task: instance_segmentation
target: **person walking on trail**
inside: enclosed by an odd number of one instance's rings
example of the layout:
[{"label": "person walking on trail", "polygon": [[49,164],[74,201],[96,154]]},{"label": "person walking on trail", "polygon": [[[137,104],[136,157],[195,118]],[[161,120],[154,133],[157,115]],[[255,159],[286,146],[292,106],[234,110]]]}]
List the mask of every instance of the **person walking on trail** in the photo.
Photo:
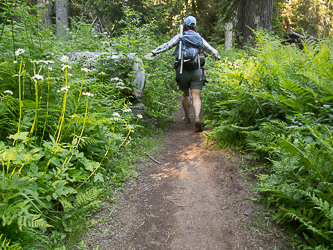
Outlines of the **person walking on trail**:
[{"label": "person walking on trail", "polygon": [[[200,132],[203,130],[200,115],[202,106],[200,96],[202,89],[206,82],[204,69],[203,68],[205,62],[204,57],[204,51],[216,58],[217,60],[221,60],[220,56],[217,50],[212,47],[209,43],[196,32],[196,18],[191,15],[186,17],[182,26],[181,27],[181,32],[172,38],[172,39],[153,50],[144,56],[149,57],[154,56],[167,51],[176,46],[177,46],[173,55],[177,55],[175,63],[176,75],[176,80],[179,87],[183,92],[183,96],[182,105],[186,116],[182,118],[182,122],[187,124],[191,123],[189,111],[191,102],[190,99],[190,89],[192,95],[194,114],[195,112],[195,131]],[[181,45],[181,52],[178,50]]]}]

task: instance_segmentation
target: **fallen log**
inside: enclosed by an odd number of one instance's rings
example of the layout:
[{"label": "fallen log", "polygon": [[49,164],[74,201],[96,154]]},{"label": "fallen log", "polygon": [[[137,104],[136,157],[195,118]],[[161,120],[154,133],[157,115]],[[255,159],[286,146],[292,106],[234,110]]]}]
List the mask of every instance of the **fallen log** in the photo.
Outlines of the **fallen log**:
[{"label": "fallen log", "polygon": [[290,27],[288,27],[288,34],[290,38],[302,40],[302,39],[309,40],[317,42],[320,42],[321,40],[313,36],[307,35],[305,36],[301,34],[296,32]]},{"label": "fallen log", "polygon": [[304,35],[296,32],[290,27],[288,27],[288,34],[285,38],[286,40],[282,43],[284,44],[288,43],[290,44],[292,43],[297,44],[300,49],[302,49],[304,48],[303,44],[304,40],[306,42],[313,42],[317,43],[324,42],[329,42],[326,40],[322,40],[310,35]]}]

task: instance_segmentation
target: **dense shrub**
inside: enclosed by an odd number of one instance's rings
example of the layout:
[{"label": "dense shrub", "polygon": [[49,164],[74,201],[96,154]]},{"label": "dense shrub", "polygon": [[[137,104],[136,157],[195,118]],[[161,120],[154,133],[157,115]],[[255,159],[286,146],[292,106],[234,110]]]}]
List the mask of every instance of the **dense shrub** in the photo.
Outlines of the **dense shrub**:
[{"label": "dense shrub", "polygon": [[[56,37],[51,29],[38,30],[36,18],[28,13],[29,7],[15,5],[9,13],[15,22],[10,25],[3,25],[0,42],[0,89],[0,245],[16,248],[36,249],[41,248],[55,249],[60,246],[69,249],[88,224],[88,218],[100,204],[99,194],[107,191],[112,197],[112,188],[135,174],[129,165],[142,154],[143,146],[148,147],[150,138],[154,132],[142,119],[142,115],[134,116],[131,111],[131,106],[134,99],[131,93],[135,90],[132,80],[134,73],[130,64],[131,53],[141,56],[151,49],[141,45],[149,39],[153,40],[154,23],[140,27],[137,17],[137,13],[128,8],[124,7],[126,27],[121,37],[109,37],[109,34],[95,32],[90,24],[73,21],[73,29],[69,30],[66,39]],[[171,101],[175,94],[171,87],[166,91],[154,91],[161,88],[159,83],[148,80],[143,100],[151,116],[167,120],[177,105]],[[96,58],[87,66],[83,66],[82,61],[72,58],[73,53],[86,51],[99,52],[100,56]],[[102,52],[123,54],[121,59],[108,60]]]},{"label": "dense shrub", "polygon": [[208,135],[208,140],[217,140],[223,147],[235,145],[250,152],[249,157],[253,159],[267,159],[272,163],[266,174],[259,175],[260,182],[258,190],[267,196],[268,205],[274,205],[277,210],[276,218],[278,222],[293,229],[305,238],[309,246],[302,246],[302,249],[329,249],[333,247],[333,197],[332,134],[332,104],[333,94],[332,76],[333,68],[332,63],[333,55],[330,43],[304,43],[304,51],[292,46],[284,46],[280,40],[261,32],[257,32],[257,46],[246,53],[244,51],[221,63],[218,69],[208,72],[213,76],[213,80],[207,85],[203,96],[205,120],[212,130]]}]

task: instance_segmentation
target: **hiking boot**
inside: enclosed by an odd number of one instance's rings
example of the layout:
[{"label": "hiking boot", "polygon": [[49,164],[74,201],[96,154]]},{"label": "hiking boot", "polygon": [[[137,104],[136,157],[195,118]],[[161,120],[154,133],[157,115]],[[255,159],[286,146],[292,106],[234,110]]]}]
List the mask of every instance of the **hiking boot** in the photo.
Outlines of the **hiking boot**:
[{"label": "hiking boot", "polygon": [[183,117],[182,119],[182,123],[189,124],[190,122],[190,117]]},{"label": "hiking boot", "polygon": [[203,127],[200,117],[196,117],[195,122],[195,132],[199,132],[203,131]]}]

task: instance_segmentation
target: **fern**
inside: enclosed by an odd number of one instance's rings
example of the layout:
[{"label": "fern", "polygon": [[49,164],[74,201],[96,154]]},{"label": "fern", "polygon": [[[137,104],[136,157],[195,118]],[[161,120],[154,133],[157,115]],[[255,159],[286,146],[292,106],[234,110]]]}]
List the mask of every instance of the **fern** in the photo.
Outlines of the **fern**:
[{"label": "fern", "polygon": [[95,204],[99,203],[98,199],[103,189],[100,189],[93,188],[86,190],[87,191],[81,193],[76,196],[76,201],[78,206],[86,205],[87,206],[91,206]]},{"label": "fern", "polygon": [[23,249],[17,244],[13,244],[15,245],[10,244],[10,240],[7,240],[5,236],[2,233],[0,236],[0,249],[5,250],[18,250]]},{"label": "fern", "polygon": [[214,80],[206,86],[209,91],[203,92],[203,99],[205,115],[211,131],[206,133],[206,145],[211,144],[214,140],[223,147],[235,146],[244,148],[252,153],[247,156],[252,159],[268,159],[272,164],[269,168],[269,173],[260,176],[260,182],[258,191],[266,195],[267,204],[276,207],[277,211],[276,219],[285,226],[296,227],[299,233],[304,236],[310,246],[301,246],[305,249],[333,249],[332,221],[333,189],[333,139],[331,126],[333,118],[332,102],[333,98],[332,69],[333,54],[328,44],[321,44],[317,46],[313,44],[304,44],[305,51],[301,51],[293,46],[282,46],[279,40],[262,32],[257,32],[258,46],[253,49],[249,55],[240,55],[231,63],[221,63],[220,68],[209,73],[214,75]]}]

